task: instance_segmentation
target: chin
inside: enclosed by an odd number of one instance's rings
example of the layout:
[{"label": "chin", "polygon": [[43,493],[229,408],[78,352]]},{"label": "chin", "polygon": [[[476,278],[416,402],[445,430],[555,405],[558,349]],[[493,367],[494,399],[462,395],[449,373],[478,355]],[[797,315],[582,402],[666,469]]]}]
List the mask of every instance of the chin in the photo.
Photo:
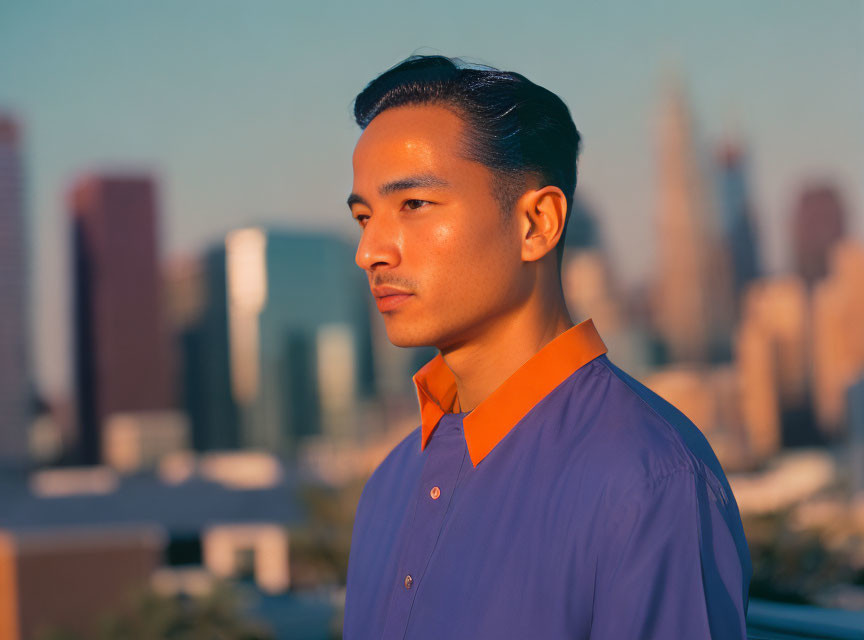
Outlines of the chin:
[{"label": "chin", "polygon": [[431,342],[423,340],[409,333],[402,333],[400,332],[392,333],[388,331],[388,340],[395,346],[405,348],[429,346]]},{"label": "chin", "polygon": [[419,327],[411,325],[395,318],[389,320],[385,320],[385,326],[387,335],[389,340],[394,346],[406,348],[430,346],[434,346],[437,342],[435,335],[430,334]]}]

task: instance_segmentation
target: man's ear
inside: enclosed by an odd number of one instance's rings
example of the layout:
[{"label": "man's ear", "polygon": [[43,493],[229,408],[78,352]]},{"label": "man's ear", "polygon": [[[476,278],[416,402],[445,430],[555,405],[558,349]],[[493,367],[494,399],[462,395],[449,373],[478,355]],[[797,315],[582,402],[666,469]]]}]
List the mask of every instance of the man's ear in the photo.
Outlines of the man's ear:
[{"label": "man's ear", "polygon": [[567,202],[563,191],[557,186],[548,185],[538,189],[529,191],[520,198],[517,209],[520,221],[522,237],[522,261],[537,261],[555,248],[559,242],[563,242],[562,234],[566,220]]}]

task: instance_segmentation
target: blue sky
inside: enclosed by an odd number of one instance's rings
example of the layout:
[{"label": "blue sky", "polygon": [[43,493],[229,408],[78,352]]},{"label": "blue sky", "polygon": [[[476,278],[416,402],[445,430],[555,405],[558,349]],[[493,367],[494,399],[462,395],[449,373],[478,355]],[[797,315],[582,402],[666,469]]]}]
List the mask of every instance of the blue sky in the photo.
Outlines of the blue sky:
[{"label": "blue sky", "polygon": [[714,145],[730,131],[740,132],[751,154],[751,179],[770,268],[779,272],[787,266],[787,218],[799,187],[810,179],[829,178],[842,186],[859,237],[864,227],[864,4],[859,0],[775,0],[708,2],[426,2],[318,2],[228,1],[0,0],[0,107],[14,110],[24,121],[34,267],[35,360],[41,384],[51,393],[68,389],[67,217],[63,197],[72,179],[82,172],[104,169],[149,170],[160,179],[164,255],[199,251],[233,226],[265,221],[354,231],[344,201],[351,184],[351,151],[359,133],[350,116],[350,101],[369,79],[411,53],[444,53],[520,72],[564,97],[584,138],[579,188],[600,217],[616,266],[627,283],[646,279],[654,260],[656,114],[665,75],[677,72],[687,87],[703,144]]}]

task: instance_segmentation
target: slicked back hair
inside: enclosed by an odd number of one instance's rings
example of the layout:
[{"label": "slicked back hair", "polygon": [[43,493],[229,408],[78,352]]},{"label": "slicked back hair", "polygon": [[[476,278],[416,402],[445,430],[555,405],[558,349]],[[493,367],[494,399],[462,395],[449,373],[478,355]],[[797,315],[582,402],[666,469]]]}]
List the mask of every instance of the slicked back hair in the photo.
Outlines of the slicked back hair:
[{"label": "slicked back hair", "polygon": [[540,179],[540,186],[555,185],[564,192],[567,204],[567,217],[556,249],[559,268],[562,260],[567,222],[570,217],[577,178],[577,162],[581,139],[567,106],[557,95],[514,72],[503,71],[484,65],[469,64],[460,59],[434,55],[412,55],[373,79],[354,99],[354,118],[362,130],[379,114],[387,109],[407,105],[439,105],[453,110],[467,125],[463,156],[487,166],[493,174],[493,194],[506,221],[510,220],[517,200],[526,190],[525,181],[530,175]]}]

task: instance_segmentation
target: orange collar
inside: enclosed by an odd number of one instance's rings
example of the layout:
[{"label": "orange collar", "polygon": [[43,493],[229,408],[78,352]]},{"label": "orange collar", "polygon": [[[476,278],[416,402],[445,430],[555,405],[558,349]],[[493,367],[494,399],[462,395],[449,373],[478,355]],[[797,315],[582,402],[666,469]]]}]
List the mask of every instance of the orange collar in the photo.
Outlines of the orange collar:
[{"label": "orange collar", "polygon": [[[564,332],[548,343],[521,366],[463,419],[465,437],[470,457],[475,467],[532,408],[577,369],[608,351],[590,318]],[[453,412],[457,396],[455,378],[440,352],[411,378],[416,386],[421,418],[421,450],[425,448],[433,431],[444,414]]]}]

